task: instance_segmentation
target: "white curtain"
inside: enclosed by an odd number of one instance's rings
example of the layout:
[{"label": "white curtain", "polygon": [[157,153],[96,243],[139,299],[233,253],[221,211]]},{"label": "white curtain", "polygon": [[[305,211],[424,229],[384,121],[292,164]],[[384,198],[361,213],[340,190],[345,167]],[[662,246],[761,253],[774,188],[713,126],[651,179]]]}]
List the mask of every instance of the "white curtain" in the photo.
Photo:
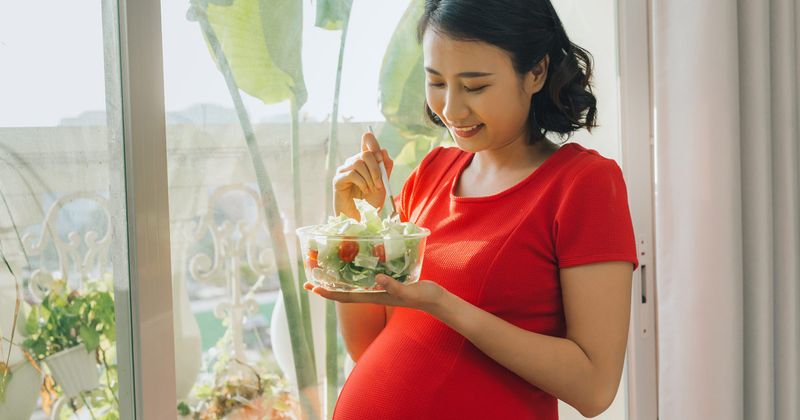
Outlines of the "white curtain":
[{"label": "white curtain", "polygon": [[800,6],[796,0],[703,0],[653,0],[652,28],[656,151],[656,241],[659,347],[659,418],[663,420],[724,419],[739,420],[800,420],[800,246],[800,166],[798,90]]}]

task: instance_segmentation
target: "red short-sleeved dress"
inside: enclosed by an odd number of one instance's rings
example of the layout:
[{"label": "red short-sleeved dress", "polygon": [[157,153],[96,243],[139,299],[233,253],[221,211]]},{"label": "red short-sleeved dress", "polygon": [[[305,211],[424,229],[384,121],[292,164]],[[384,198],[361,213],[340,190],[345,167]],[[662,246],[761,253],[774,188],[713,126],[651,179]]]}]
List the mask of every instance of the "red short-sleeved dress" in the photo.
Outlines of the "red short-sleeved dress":
[{"label": "red short-sleeved dress", "polygon": [[[523,329],[553,336],[565,336],[566,328],[559,278],[559,268],[604,261],[627,261],[638,267],[634,237],[623,176],[616,162],[572,142],[561,147],[528,177],[505,191],[486,197],[454,197],[455,182],[474,155],[455,148],[437,148],[431,151],[406,182],[399,197],[401,218],[430,229],[420,278],[435,281],[463,299]],[[457,332],[424,311],[396,307],[385,328],[365,351],[345,383],[333,414],[336,420],[502,419],[558,419],[557,400],[491,359]],[[536,357],[536,349],[531,349],[531,357]]]}]

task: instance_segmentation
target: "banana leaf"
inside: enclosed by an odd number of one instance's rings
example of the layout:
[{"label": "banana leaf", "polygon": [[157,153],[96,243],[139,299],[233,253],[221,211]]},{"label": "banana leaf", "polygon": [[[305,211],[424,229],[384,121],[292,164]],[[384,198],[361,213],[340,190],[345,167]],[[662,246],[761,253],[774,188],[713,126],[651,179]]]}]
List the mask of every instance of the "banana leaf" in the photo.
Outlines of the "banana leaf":
[{"label": "banana leaf", "polygon": [[302,70],[301,52],[302,44],[302,0],[192,0],[187,19],[199,22],[211,54],[219,70],[223,75],[236,108],[256,175],[258,186],[265,204],[265,214],[273,242],[279,277],[288,322],[297,378],[298,390],[305,413],[313,418],[320,418],[314,390],[317,384],[308,297],[305,293],[298,295],[300,289],[296,284],[304,281],[303,269],[299,268],[297,282],[293,278],[288,251],[271,182],[259,152],[252,125],[240,95],[240,89],[268,104],[290,100],[292,111],[292,153],[296,222],[301,225],[300,214],[299,161],[298,109],[305,103],[307,96]]},{"label": "banana leaf", "polygon": [[352,0],[318,0],[317,3],[315,26],[328,30],[339,30],[343,29],[345,23],[349,18],[350,13],[352,6]]},{"label": "banana leaf", "polygon": [[418,41],[416,32],[417,24],[424,10],[424,0],[412,0],[399,22],[387,47],[382,64],[379,85],[381,111],[387,122],[383,127],[379,136],[381,143],[395,159],[395,167],[391,182],[393,191],[399,191],[403,181],[429,150],[443,141],[447,136],[446,130],[435,126],[428,121],[424,112],[425,94],[425,79],[422,47]]},{"label": "banana leaf", "polygon": [[[294,97],[299,109],[307,101],[307,92],[302,71],[301,51],[302,47],[302,0],[232,0],[206,3],[196,0],[192,3],[204,6],[208,19],[221,45],[239,89],[267,104],[279,103]],[[209,47],[212,57],[215,52]]]}]

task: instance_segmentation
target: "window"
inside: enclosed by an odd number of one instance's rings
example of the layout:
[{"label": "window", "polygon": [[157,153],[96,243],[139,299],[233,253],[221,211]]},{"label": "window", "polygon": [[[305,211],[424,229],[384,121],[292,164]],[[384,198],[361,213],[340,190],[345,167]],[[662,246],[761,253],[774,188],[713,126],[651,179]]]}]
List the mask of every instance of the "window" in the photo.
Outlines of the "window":
[{"label": "window", "polygon": [[[447,132],[421,123],[424,77],[414,30],[420,1],[296,1],[277,15],[256,0],[163,1],[145,0],[134,2],[105,0],[99,3],[77,2],[14,3],[11,13],[0,14],[0,63],[0,92],[0,246],[11,270],[0,264],[0,379],[0,418],[45,418],[52,408],[81,418],[158,417],[173,410],[186,415],[224,407],[225,414],[290,416],[300,411],[329,413],[352,365],[336,332],[327,324],[333,304],[297,289],[303,273],[298,271],[295,227],[322,222],[331,213],[330,171],[359,150],[360,135],[371,125],[396,162],[391,188],[395,192],[429,149],[449,142]],[[573,40],[595,54],[600,126],[592,135],[579,135],[575,140],[621,161],[622,156],[615,1],[588,4],[557,0],[555,4]],[[91,377],[61,373],[52,355],[67,345],[48,346],[56,341],[88,347],[95,353],[83,353]],[[623,391],[604,418],[616,418],[622,414],[627,394]],[[160,9],[161,34],[147,27]],[[82,317],[72,315],[72,302],[84,303]],[[580,418],[564,405],[561,418]],[[312,343],[304,354],[292,341]],[[21,305],[14,324],[18,285]],[[163,92],[150,81],[164,78]]]},{"label": "window", "polygon": [[[282,254],[297,262],[295,227],[323,222],[332,210],[326,165],[333,169],[359,150],[360,137],[370,124],[393,156],[401,156],[391,181],[396,192],[426,151],[443,140],[447,133],[428,127],[413,128],[403,118],[412,104],[421,122],[424,76],[420,70],[410,82],[420,86],[411,98],[402,95],[406,80],[393,74],[422,65],[412,23],[421,11],[417,3],[406,18],[402,18],[411,2],[354,2],[338,1],[293,3],[278,16],[260,2],[240,0],[231,4],[211,2],[207,5],[163,2],[162,10],[176,356],[177,395],[183,413],[213,411],[226,384],[245,394],[258,387],[258,377],[263,389],[247,403],[235,405],[239,411],[258,410],[290,411],[303,405],[296,386],[313,388],[308,406],[330,411],[351,364],[335,331],[326,328],[326,314],[334,305],[298,289],[297,263],[281,267]],[[303,318],[292,319],[293,310],[308,314],[312,328],[314,361],[309,357],[295,367],[294,358],[304,355],[293,350],[291,334],[302,332]],[[338,354],[336,365],[326,366],[327,352]],[[399,118],[387,124],[384,112]],[[411,135],[411,142],[399,135],[400,129]],[[389,109],[405,99],[404,109]],[[338,371],[335,379],[328,377],[327,369]],[[260,394],[276,396],[272,404]],[[376,100],[381,96],[384,113]],[[263,174],[254,169],[263,164]],[[325,339],[332,332],[330,345]]]},{"label": "window", "polygon": [[0,14],[0,113],[0,245],[5,263],[0,272],[0,418],[40,418],[52,412],[65,416],[73,412],[81,418],[117,418],[120,411],[132,412],[132,389],[129,308],[127,234],[120,93],[118,29],[115,10],[110,3],[78,2],[47,2],[45,13],[40,3],[20,3],[12,5],[12,12]]}]

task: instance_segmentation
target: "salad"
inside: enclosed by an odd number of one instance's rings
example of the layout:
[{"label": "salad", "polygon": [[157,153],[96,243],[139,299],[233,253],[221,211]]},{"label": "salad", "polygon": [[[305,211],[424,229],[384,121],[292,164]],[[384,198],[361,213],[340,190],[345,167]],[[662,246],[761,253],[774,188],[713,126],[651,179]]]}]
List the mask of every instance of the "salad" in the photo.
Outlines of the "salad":
[{"label": "salad", "polygon": [[322,286],[336,290],[359,291],[376,291],[381,289],[375,282],[375,275],[385,274],[401,282],[413,282],[418,279],[425,239],[430,232],[409,222],[401,222],[398,216],[381,219],[376,208],[369,204],[366,200],[356,199],[355,204],[360,214],[360,221],[350,218],[342,214],[336,217],[330,217],[326,223],[298,229],[307,272],[311,280]]}]

